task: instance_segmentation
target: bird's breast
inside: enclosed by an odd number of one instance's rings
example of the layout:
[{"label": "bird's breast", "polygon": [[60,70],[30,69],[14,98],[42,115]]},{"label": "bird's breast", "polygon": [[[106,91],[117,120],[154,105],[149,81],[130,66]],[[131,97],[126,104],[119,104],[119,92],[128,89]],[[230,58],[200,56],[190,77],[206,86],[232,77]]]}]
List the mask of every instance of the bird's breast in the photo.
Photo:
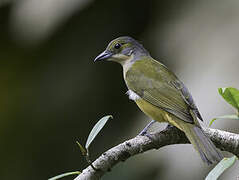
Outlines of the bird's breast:
[{"label": "bird's breast", "polygon": [[177,118],[173,115],[167,112],[162,109],[151,104],[141,98],[135,101],[138,106],[146,115],[159,122],[165,122],[169,123],[174,126],[175,126],[181,130],[182,130],[181,125],[180,125],[183,121]]},{"label": "bird's breast", "polygon": [[135,101],[138,106],[146,115],[159,122],[164,122],[168,120],[165,120],[165,116],[167,112],[166,112],[159,108],[149,103],[143,99],[141,98],[142,99],[138,99]]},{"label": "bird's breast", "polygon": [[147,115],[157,121],[161,121],[160,122],[164,121],[164,117],[166,112],[155,106],[150,103],[149,103],[143,99],[137,94],[133,91],[132,90],[128,90],[126,94],[128,95],[131,100],[135,101],[139,108]]},{"label": "bird's breast", "polygon": [[141,110],[142,111],[148,116],[153,119],[159,122],[167,122],[171,124],[172,125],[176,126],[177,128],[181,129],[180,124],[181,120],[177,118],[173,115],[158,107],[153,105],[150,103],[146,101],[137,94],[131,90],[128,90],[127,93],[129,95],[129,99],[130,99],[136,102],[136,103]]}]

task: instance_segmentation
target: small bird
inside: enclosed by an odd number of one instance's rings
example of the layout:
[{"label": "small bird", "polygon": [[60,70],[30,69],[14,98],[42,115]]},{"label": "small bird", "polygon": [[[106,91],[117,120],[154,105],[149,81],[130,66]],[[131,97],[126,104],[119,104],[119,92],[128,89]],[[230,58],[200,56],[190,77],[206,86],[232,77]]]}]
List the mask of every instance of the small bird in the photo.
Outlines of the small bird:
[{"label": "small bird", "polygon": [[158,122],[167,122],[172,125],[183,131],[200,156],[203,161],[209,165],[220,161],[224,156],[216,148],[212,142],[203,131],[197,119],[203,120],[197,108],[191,95],[183,82],[178,79],[174,73],[169,70],[166,66],[152,58],[148,51],[138,42],[133,38],[126,36],[122,36],[111,41],[108,45],[105,51],[96,57],[94,61],[99,61],[104,60],[117,62],[123,66],[123,77],[128,89],[127,94],[129,95],[129,99],[133,100],[146,115]]}]

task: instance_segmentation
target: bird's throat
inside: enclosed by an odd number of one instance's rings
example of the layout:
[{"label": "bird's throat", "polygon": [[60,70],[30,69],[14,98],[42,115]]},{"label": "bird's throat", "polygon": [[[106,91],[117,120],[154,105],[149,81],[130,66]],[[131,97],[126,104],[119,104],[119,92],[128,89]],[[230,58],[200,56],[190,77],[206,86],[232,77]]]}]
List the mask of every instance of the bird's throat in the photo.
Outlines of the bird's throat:
[{"label": "bird's throat", "polygon": [[123,75],[125,79],[125,76],[128,70],[130,69],[134,62],[134,58],[135,60],[133,53],[132,55],[128,57],[125,61],[121,61],[120,64],[122,65],[123,69]]}]

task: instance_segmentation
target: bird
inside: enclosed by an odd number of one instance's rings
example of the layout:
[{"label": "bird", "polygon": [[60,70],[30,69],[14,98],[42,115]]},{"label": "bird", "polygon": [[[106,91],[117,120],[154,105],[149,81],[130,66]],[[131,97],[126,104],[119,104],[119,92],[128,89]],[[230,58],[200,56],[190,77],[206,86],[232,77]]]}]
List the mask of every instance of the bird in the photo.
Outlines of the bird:
[{"label": "bird", "polygon": [[183,131],[188,139],[200,156],[203,161],[204,162],[209,165],[219,162],[223,159],[223,155],[215,146],[208,136],[204,132],[198,120],[198,119],[204,121],[189,91],[182,81],[179,80],[177,76],[162,63],[152,58],[150,54],[143,46],[143,45],[133,38],[128,36],[121,36],[111,41],[103,52],[98,55],[93,61],[111,61],[119,63],[123,68],[123,78],[128,89],[127,93],[130,99],[134,101],[141,110],[154,121],[159,122],[166,122],[170,125],[174,126]]}]

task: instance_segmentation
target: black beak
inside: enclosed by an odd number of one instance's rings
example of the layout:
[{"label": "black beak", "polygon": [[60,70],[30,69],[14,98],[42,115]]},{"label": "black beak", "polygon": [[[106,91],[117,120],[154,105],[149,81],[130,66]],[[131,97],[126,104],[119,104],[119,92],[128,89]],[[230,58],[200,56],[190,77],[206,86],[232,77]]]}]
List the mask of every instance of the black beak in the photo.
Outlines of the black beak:
[{"label": "black beak", "polygon": [[112,53],[108,51],[105,51],[103,52],[94,59],[94,62],[102,60],[105,60],[109,58],[113,55]]}]

